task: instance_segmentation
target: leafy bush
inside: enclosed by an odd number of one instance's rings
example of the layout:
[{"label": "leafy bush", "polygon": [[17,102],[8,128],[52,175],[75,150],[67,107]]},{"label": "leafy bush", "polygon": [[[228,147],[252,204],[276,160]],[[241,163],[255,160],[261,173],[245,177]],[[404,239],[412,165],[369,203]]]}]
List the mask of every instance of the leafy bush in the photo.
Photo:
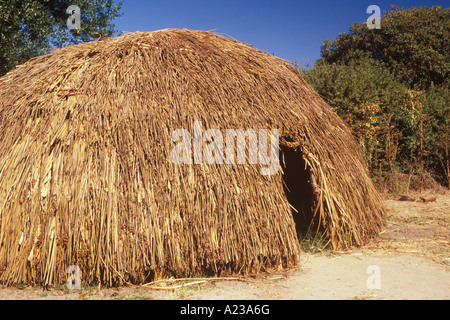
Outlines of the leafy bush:
[{"label": "leafy bush", "polygon": [[351,25],[349,33],[342,33],[332,42],[326,40],[322,47],[322,58],[317,61],[314,67],[303,70],[306,79],[351,127],[366,155],[370,169],[375,179],[389,177],[393,172],[414,173],[430,172],[441,184],[449,186],[449,149],[450,139],[449,135],[450,113],[449,109],[450,31],[450,10],[436,7],[404,10],[395,8],[383,17],[380,30],[369,30],[365,23]]}]

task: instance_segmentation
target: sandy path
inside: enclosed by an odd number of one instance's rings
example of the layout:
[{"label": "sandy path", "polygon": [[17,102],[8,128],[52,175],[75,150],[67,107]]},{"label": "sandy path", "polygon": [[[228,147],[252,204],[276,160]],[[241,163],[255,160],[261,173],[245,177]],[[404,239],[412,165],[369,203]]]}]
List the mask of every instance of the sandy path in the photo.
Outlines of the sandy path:
[{"label": "sandy path", "polygon": [[[188,299],[224,299],[229,300],[238,299],[280,299],[287,300],[358,299],[418,299],[422,300],[433,299],[450,299],[450,275],[444,266],[439,265],[426,258],[410,256],[379,257],[363,255],[343,255],[332,257],[308,255],[307,260],[303,263],[303,267],[292,272],[285,280],[267,280],[260,283],[225,282],[217,283],[215,288],[193,292]],[[374,272],[367,273],[369,266],[378,266],[380,273],[380,289],[369,289],[367,285],[377,285],[373,280]]]}]

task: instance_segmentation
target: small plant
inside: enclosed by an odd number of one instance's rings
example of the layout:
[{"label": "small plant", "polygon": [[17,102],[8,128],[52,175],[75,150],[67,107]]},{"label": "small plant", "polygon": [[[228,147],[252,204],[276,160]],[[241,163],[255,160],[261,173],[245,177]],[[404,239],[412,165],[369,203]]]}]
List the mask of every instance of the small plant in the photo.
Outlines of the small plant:
[{"label": "small plant", "polygon": [[305,235],[299,234],[300,244],[303,250],[309,253],[321,253],[325,250],[328,249],[328,243],[324,237],[324,236],[323,232],[319,231],[315,232],[310,231]]},{"label": "small plant", "polygon": [[133,291],[125,293],[119,295],[114,298],[116,300],[144,300],[148,298],[146,294],[146,290],[142,289],[134,289]]},{"label": "small plant", "polygon": [[27,286],[28,288],[28,285],[24,283],[19,283],[15,285],[16,288],[20,290],[22,290],[26,288]]}]

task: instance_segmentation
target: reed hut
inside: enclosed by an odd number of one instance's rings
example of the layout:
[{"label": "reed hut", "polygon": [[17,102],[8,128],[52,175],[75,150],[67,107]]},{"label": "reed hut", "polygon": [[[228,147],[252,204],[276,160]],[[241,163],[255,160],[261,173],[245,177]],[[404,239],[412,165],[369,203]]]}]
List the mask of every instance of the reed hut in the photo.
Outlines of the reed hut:
[{"label": "reed hut", "polygon": [[[383,228],[386,216],[379,196],[370,178],[361,149],[347,126],[305,81],[298,70],[286,61],[225,36],[209,32],[171,29],[145,33],[140,32],[59,49],[51,54],[35,58],[0,78],[0,281],[7,284],[24,283],[47,285],[66,282],[68,266],[78,266],[84,283],[100,283],[108,286],[143,282],[173,276],[249,274],[294,267],[300,262],[299,235],[311,230],[320,235],[336,250],[363,244]],[[177,144],[172,135],[178,128],[194,133],[196,124],[201,123],[202,134],[209,130],[279,130],[279,148],[274,147],[276,139],[269,140],[272,151],[279,150],[279,169],[275,174],[261,175],[264,164],[259,157],[257,163],[175,163],[171,155]],[[219,145],[202,137],[201,146]]]}]

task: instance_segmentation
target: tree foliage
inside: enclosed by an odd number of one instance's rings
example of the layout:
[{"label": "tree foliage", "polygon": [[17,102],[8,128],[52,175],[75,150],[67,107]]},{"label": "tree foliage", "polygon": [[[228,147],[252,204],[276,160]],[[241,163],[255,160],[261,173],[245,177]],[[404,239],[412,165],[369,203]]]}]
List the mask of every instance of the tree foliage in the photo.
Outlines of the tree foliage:
[{"label": "tree foliage", "polygon": [[348,33],[342,33],[334,41],[324,41],[322,48],[322,58],[317,61],[313,68],[304,70],[306,80],[316,89],[351,127],[364,150],[374,177],[380,178],[389,174],[394,170],[406,173],[418,173],[431,172],[436,179],[445,185],[449,185],[449,152],[450,138],[449,134],[450,114],[449,108],[450,32],[450,10],[435,7],[404,10],[396,8],[382,16],[381,29],[368,30],[366,23],[352,24]]},{"label": "tree foliage", "polygon": [[[394,163],[393,159],[397,157],[399,143],[403,138],[398,129],[399,125],[407,129],[412,125],[405,120],[411,118],[410,100],[407,89],[399,83],[396,79],[382,63],[365,58],[363,59],[350,61],[348,65],[323,63],[317,64],[313,70],[306,71],[306,79],[327,101],[335,110],[350,126],[353,132],[358,139],[368,161],[372,172],[379,174],[391,167]],[[405,140],[401,146],[406,147]]]},{"label": "tree foliage", "polygon": [[382,18],[381,29],[368,29],[366,23],[352,24],[348,33],[342,33],[333,41],[326,40],[322,47],[322,59],[330,63],[345,63],[367,57],[384,62],[393,74],[403,83],[409,85],[411,89],[426,89],[433,83],[437,85],[443,83],[449,77],[450,67],[450,10],[438,6],[431,8],[422,7],[403,11],[396,6]]},{"label": "tree foliage", "polygon": [[[53,48],[74,44],[100,37],[113,35],[116,31],[112,20],[120,16],[121,2],[115,5],[112,0],[43,0],[39,1],[31,0],[0,0],[0,75],[4,74],[11,69],[35,56],[48,53]],[[70,16],[66,11],[70,5],[77,5],[81,10],[81,28],[71,30],[67,29],[67,21]]]}]

